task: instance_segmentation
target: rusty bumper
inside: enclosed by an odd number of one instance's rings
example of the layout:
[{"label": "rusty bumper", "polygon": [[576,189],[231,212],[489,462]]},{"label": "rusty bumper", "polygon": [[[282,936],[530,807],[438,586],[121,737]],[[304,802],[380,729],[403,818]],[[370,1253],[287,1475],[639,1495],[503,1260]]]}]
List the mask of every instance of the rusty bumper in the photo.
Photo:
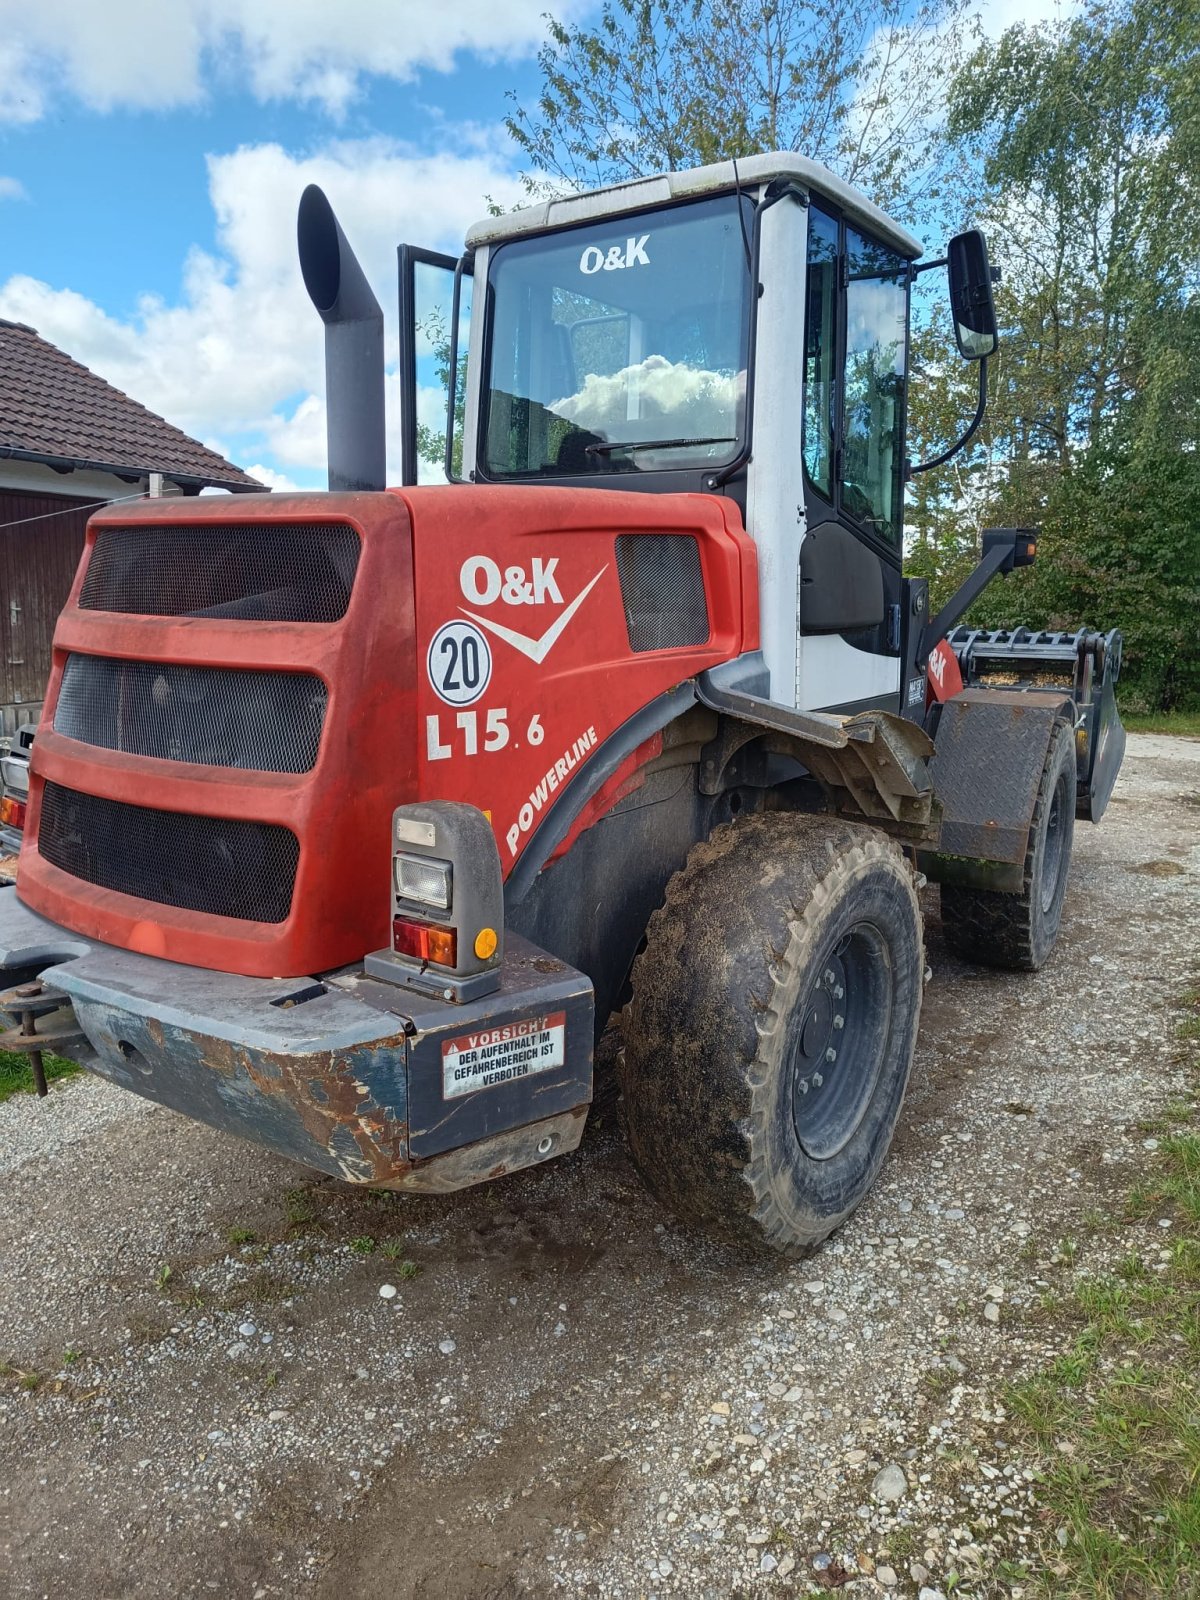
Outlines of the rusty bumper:
[{"label": "rusty bumper", "polygon": [[511,935],[500,991],[475,1004],[449,1005],[365,977],[360,967],[302,980],[253,979],[178,965],[81,939],[26,909],[13,888],[0,888],[0,989],[36,976],[63,994],[64,1043],[56,1051],[123,1088],[349,1182],[436,1191],[461,1188],[558,1155],[578,1145],[592,1094],[593,994],[587,977]]}]

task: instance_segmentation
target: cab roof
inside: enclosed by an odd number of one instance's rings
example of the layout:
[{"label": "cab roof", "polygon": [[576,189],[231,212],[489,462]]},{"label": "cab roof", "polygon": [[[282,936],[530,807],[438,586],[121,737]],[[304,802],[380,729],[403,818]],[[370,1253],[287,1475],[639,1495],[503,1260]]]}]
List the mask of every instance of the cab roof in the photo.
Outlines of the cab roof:
[{"label": "cab roof", "polygon": [[776,178],[790,179],[811,194],[822,197],[909,259],[917,259],[924,251],[921,242],[824,165],[792,152],[773,152],[627,182],[548,201],[479,222],[469,229],[466,241],[468,248],[494,244],[509,239],[641,210],[681,199],[716,193],[756,189]]}]

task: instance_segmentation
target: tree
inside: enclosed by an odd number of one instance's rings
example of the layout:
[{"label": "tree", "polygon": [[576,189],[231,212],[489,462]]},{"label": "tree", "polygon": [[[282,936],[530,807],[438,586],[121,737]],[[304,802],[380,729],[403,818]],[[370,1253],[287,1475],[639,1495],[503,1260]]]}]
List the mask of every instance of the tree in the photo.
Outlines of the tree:
[{"label": "tree", "polygon": [[815,0],[606,0],[596,27],[566,26],[551,18],[549,41],[538,55],[543,87],[534,107],[516,101],[507,128],[533,168],[526,181],[532,193],[594,187],[776,149],[794,150],[827,164],[882,205],[906,194],[927,206],[942,203],[948,166],[935,115],[942,89],[970,34],[966,0],[924,0],[915,10],[903,0],[851,0],[833,7]]},{"label": "tree", "polygon": [[1006,278],[997,304],[1005,330],[983,451],[1003,460],[1003,470],[988,475],[977,509],[988,521],[1042,524],[1038,567],[988,591],[974,611],[976,621],[1120,625],[1127,635],[1127,682],[1148,705],[1169,705],[1200,697],[1200,650],[1194,620],[1200,600],[1200,80],[1200,0],[1094,0],[1082,14],[1052,27],[1015,27],[979,50],[954,79],[949,98],[949,135],[980,163],[991,198],[990,232]]}]

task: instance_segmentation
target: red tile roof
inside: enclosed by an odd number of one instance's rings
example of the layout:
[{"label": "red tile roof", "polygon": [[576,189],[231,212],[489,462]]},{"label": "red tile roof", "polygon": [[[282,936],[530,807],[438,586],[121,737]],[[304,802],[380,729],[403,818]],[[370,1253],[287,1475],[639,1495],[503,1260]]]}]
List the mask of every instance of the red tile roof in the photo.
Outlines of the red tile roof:
[{"label": "red tile roof", "polygon": [[261,490],[262,484],[105,381],[25,325],[0,319],[0,457],[143,475],[160,471],[188,488],[212,486],[236,490]]}]

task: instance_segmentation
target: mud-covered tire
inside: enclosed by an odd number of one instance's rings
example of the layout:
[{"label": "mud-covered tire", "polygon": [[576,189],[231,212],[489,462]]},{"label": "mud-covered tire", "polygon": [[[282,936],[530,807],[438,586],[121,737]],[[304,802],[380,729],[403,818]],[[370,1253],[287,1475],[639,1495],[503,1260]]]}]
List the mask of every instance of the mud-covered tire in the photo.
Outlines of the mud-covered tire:
[{"label": "mud-covered tire", "polygon": [[924,969],[921,915],[910,869],[897,845],[873,830],[822,817],[770,812],[723,826],[693,850],[649,925],[646,944],[635,965],[618,1069],[624,1119],[633,1156],[649,1188],[682,1219],[704,1223],[729,1237],[796,1257],[810,1252],[850,1215],[871,1187],[890,1143],[907,1082],[917,1035]]},{"label": "mud-covered tire", "polygon": [[1046,756],[1033,814],[1019,895],[943,885],[940,891],[944,941],[955,955],[973,963],[1005,969],[1035,971],[1051,956],[1059,931],[1072,851],[1076,797],[1076,762],[1073,731],[1069,722],[1060,718],[1055,725]]}]

